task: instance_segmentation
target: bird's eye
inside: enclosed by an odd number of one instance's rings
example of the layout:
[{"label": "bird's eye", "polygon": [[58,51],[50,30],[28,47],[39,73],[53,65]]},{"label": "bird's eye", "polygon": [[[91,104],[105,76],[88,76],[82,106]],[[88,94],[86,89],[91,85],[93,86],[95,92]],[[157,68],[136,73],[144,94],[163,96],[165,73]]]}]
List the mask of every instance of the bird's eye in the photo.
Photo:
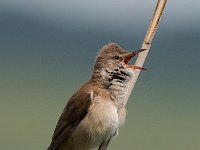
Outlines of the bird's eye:
[{"label": "bird's eye", "polygon": [[113,58],[116,60],[119,60],[120,58],[121,57],[117,55]]}]

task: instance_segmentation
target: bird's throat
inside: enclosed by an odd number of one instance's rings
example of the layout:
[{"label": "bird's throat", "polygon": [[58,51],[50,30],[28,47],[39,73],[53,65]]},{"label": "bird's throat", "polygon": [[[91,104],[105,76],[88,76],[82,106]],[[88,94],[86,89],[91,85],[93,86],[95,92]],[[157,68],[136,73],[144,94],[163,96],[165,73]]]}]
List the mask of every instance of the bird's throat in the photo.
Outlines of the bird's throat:
[{"label": "bird's throat", "polygon": [[127,89],[126,91],[129,82],[134,76],[135,75],[133,70],[129,68],[125,68],[127,69],[119,69],[118,71],[112,72],[111,73],[109,77],[111,77],[108,79],[110,79],[108,88],[111,94],[112,99],[116,102],[119,107],[123,106],[124,102],[124,100],[126,93]]}]

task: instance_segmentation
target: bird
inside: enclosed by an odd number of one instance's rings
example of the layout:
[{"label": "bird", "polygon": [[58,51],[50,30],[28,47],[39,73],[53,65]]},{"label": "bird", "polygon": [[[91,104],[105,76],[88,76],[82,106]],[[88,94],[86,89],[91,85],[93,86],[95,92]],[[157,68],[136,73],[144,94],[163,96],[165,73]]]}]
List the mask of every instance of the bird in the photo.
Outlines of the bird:
[{"label": "bird", "polygon": [[142,49],[132,52],[127,51],[122,48],[116,43],[108,43],[100,49],[97,54],[96,59],[91,77],[87,83],[82,86],[79,90],[74,93],[68,101],[59,119],[53,134],[52,140],[47,150],[92,150],[96,149],[101,150],[106,150],[113,136],[117,136],[120,128],[124,125],[126,116],[126,109],[124,105],[124,97],[126,93],[126,90],[128,83],[132,77],[133,79],[135,75],[134,73],[136,69],[145,70],[145,68],[134,65],[128,64],[129,60],[138,54],[147,49]]}]

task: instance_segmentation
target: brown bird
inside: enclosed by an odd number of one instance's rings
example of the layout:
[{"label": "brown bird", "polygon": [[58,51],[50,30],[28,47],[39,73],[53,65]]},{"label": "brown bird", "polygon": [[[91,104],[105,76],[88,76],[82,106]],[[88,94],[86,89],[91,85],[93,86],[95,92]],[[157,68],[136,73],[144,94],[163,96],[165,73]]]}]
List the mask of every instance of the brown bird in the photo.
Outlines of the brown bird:
[{"label": "brown bird", "polygon": [[91,150],[97,148],[100,150],[106,150],[107,147],[112,137],[118,134],[119,128],[124,125],[126,114],[126,110],[124,105],[123,105],[125,93],[125,89],[130,79],[134,77],[134,73],[135,69],[145,70],[144,68],[137,66],[128,64],[128,61],[133,57],[146,49],[142,49],[134,52],[129,52],[124,50],[118,45],[114,43],[110,43],[104,46],[97,55],[96,60],[91,78],[87,83],[83,86],[69,99],[59,120],[55,129],[50,146],[49,145],[48,150]]}]

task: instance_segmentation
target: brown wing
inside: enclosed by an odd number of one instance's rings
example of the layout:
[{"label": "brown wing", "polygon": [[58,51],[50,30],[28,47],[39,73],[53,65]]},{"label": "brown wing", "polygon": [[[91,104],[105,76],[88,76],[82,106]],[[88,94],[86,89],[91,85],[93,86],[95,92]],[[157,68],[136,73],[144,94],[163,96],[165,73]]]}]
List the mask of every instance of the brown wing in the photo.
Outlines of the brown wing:
[{"label": "brown wing", "polygon": [[65,107],[65,108],[58,122],[53,135],[51,144],[50,145],[48,149],[49,150],[54,150],[65,140],[67,140],[76,128],[77,126],[86,115],[87,115],[88,111],[89,108],[92,102],[91,97],[91,95],[92,94],[81,91],[79,91],[72,96]]}]

